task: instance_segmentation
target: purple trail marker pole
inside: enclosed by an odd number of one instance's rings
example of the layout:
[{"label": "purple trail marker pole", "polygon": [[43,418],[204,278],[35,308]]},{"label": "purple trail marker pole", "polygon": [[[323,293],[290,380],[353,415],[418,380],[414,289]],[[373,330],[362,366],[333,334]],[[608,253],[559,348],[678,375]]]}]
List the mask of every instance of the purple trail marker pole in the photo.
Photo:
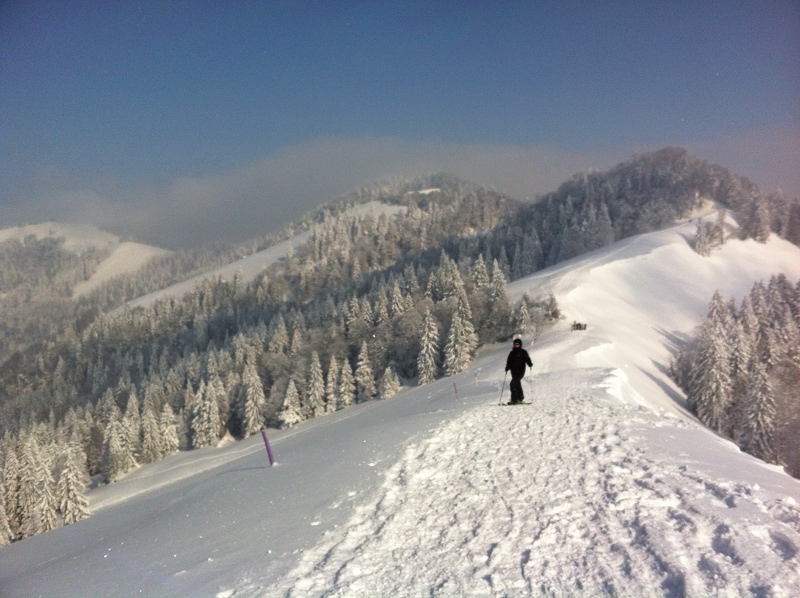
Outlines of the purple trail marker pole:
[{"label": "purple trail marker pole", "polygon": [[273,466],[275,461],[267,438],[266,431],[262,430],[261,433],[266,449],[270,462],[270,466]]}]

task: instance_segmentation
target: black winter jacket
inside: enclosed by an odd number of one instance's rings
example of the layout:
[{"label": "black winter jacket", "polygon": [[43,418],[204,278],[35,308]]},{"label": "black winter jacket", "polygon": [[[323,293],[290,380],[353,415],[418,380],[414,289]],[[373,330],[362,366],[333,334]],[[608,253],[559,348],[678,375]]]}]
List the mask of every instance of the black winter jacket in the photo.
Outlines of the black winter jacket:
[{"label": "black winter jacket", "polygon": [[532,367],[532,362],[528,353],[526,350],[519,347],[515,347],[510,352],[507,358],[505,370],[506,372],[511,371],[513,378],[522,378],[525,373],[525,365]]}]

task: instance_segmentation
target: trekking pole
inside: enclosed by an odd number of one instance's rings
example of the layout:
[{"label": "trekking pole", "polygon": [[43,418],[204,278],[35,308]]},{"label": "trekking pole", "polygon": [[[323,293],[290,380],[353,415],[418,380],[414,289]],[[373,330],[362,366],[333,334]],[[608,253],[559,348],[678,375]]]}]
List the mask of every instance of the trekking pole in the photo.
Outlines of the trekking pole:
[{"label": "trekking pole", "polygon": [[498,405],[502,405],[502,397],[504,389],[505,383],[507,377],[507,373],[509,372],[505,372],[503,383],[501,389],[500,397]]},{"label": "trekking pole", "polygon": [[530,371],[529,386],[530,388],[531,402],[533,402],[533,372],[532,367],[533,366],[529,367]]}]

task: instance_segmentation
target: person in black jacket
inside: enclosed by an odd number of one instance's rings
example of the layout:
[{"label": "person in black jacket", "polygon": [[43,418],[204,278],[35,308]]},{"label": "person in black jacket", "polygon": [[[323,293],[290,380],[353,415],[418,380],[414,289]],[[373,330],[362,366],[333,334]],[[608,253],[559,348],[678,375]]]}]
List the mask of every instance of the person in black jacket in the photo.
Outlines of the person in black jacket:
[{"label": "person in black jacket", "polygon": [[512,379],[510,383],[511,399],[510,404],[517,404],[524,402],[524,395],[521,381],[525,374],[525,369],[526,365],[532,368],[532,362],[527,351],[522,348],[522,343],[521,339],[517,338],[513,342],[513,348],[508,355],[505,370],[505,372],[511,372]]}]

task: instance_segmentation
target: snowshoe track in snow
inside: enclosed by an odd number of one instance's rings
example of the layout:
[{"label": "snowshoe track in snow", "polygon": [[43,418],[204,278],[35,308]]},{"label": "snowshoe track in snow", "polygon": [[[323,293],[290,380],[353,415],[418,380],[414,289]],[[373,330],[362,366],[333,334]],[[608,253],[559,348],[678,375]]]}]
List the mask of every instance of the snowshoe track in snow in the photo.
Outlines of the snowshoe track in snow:
[{"label": "snowshoe track in snow", "polygon": [[[605,392],[602,380],[608,371],[596,371],[595,386],[563,389],[563,376],[538,376],[532,410],[493,410],[488,402],[443,425],[428,439],[410,447],[387,473],[381,490],[359,507],[347,526],[324,535],[317,546],[303,554],[296,568],[276,584],[274,593],[292,596],[430,595],[547,596],[600,595],[722,595],[791,596],[800,593],[800,510],[793,498],[769,499],[756,487],[716,478],[694,469],[689,456],[686,463],[662,462],[636,445],[637,428],[658,426],[668,433],[697,426],[679,419],[617,402]],[[728,518],[730,510],[747,509],[746,527],[740,514]]]}]

